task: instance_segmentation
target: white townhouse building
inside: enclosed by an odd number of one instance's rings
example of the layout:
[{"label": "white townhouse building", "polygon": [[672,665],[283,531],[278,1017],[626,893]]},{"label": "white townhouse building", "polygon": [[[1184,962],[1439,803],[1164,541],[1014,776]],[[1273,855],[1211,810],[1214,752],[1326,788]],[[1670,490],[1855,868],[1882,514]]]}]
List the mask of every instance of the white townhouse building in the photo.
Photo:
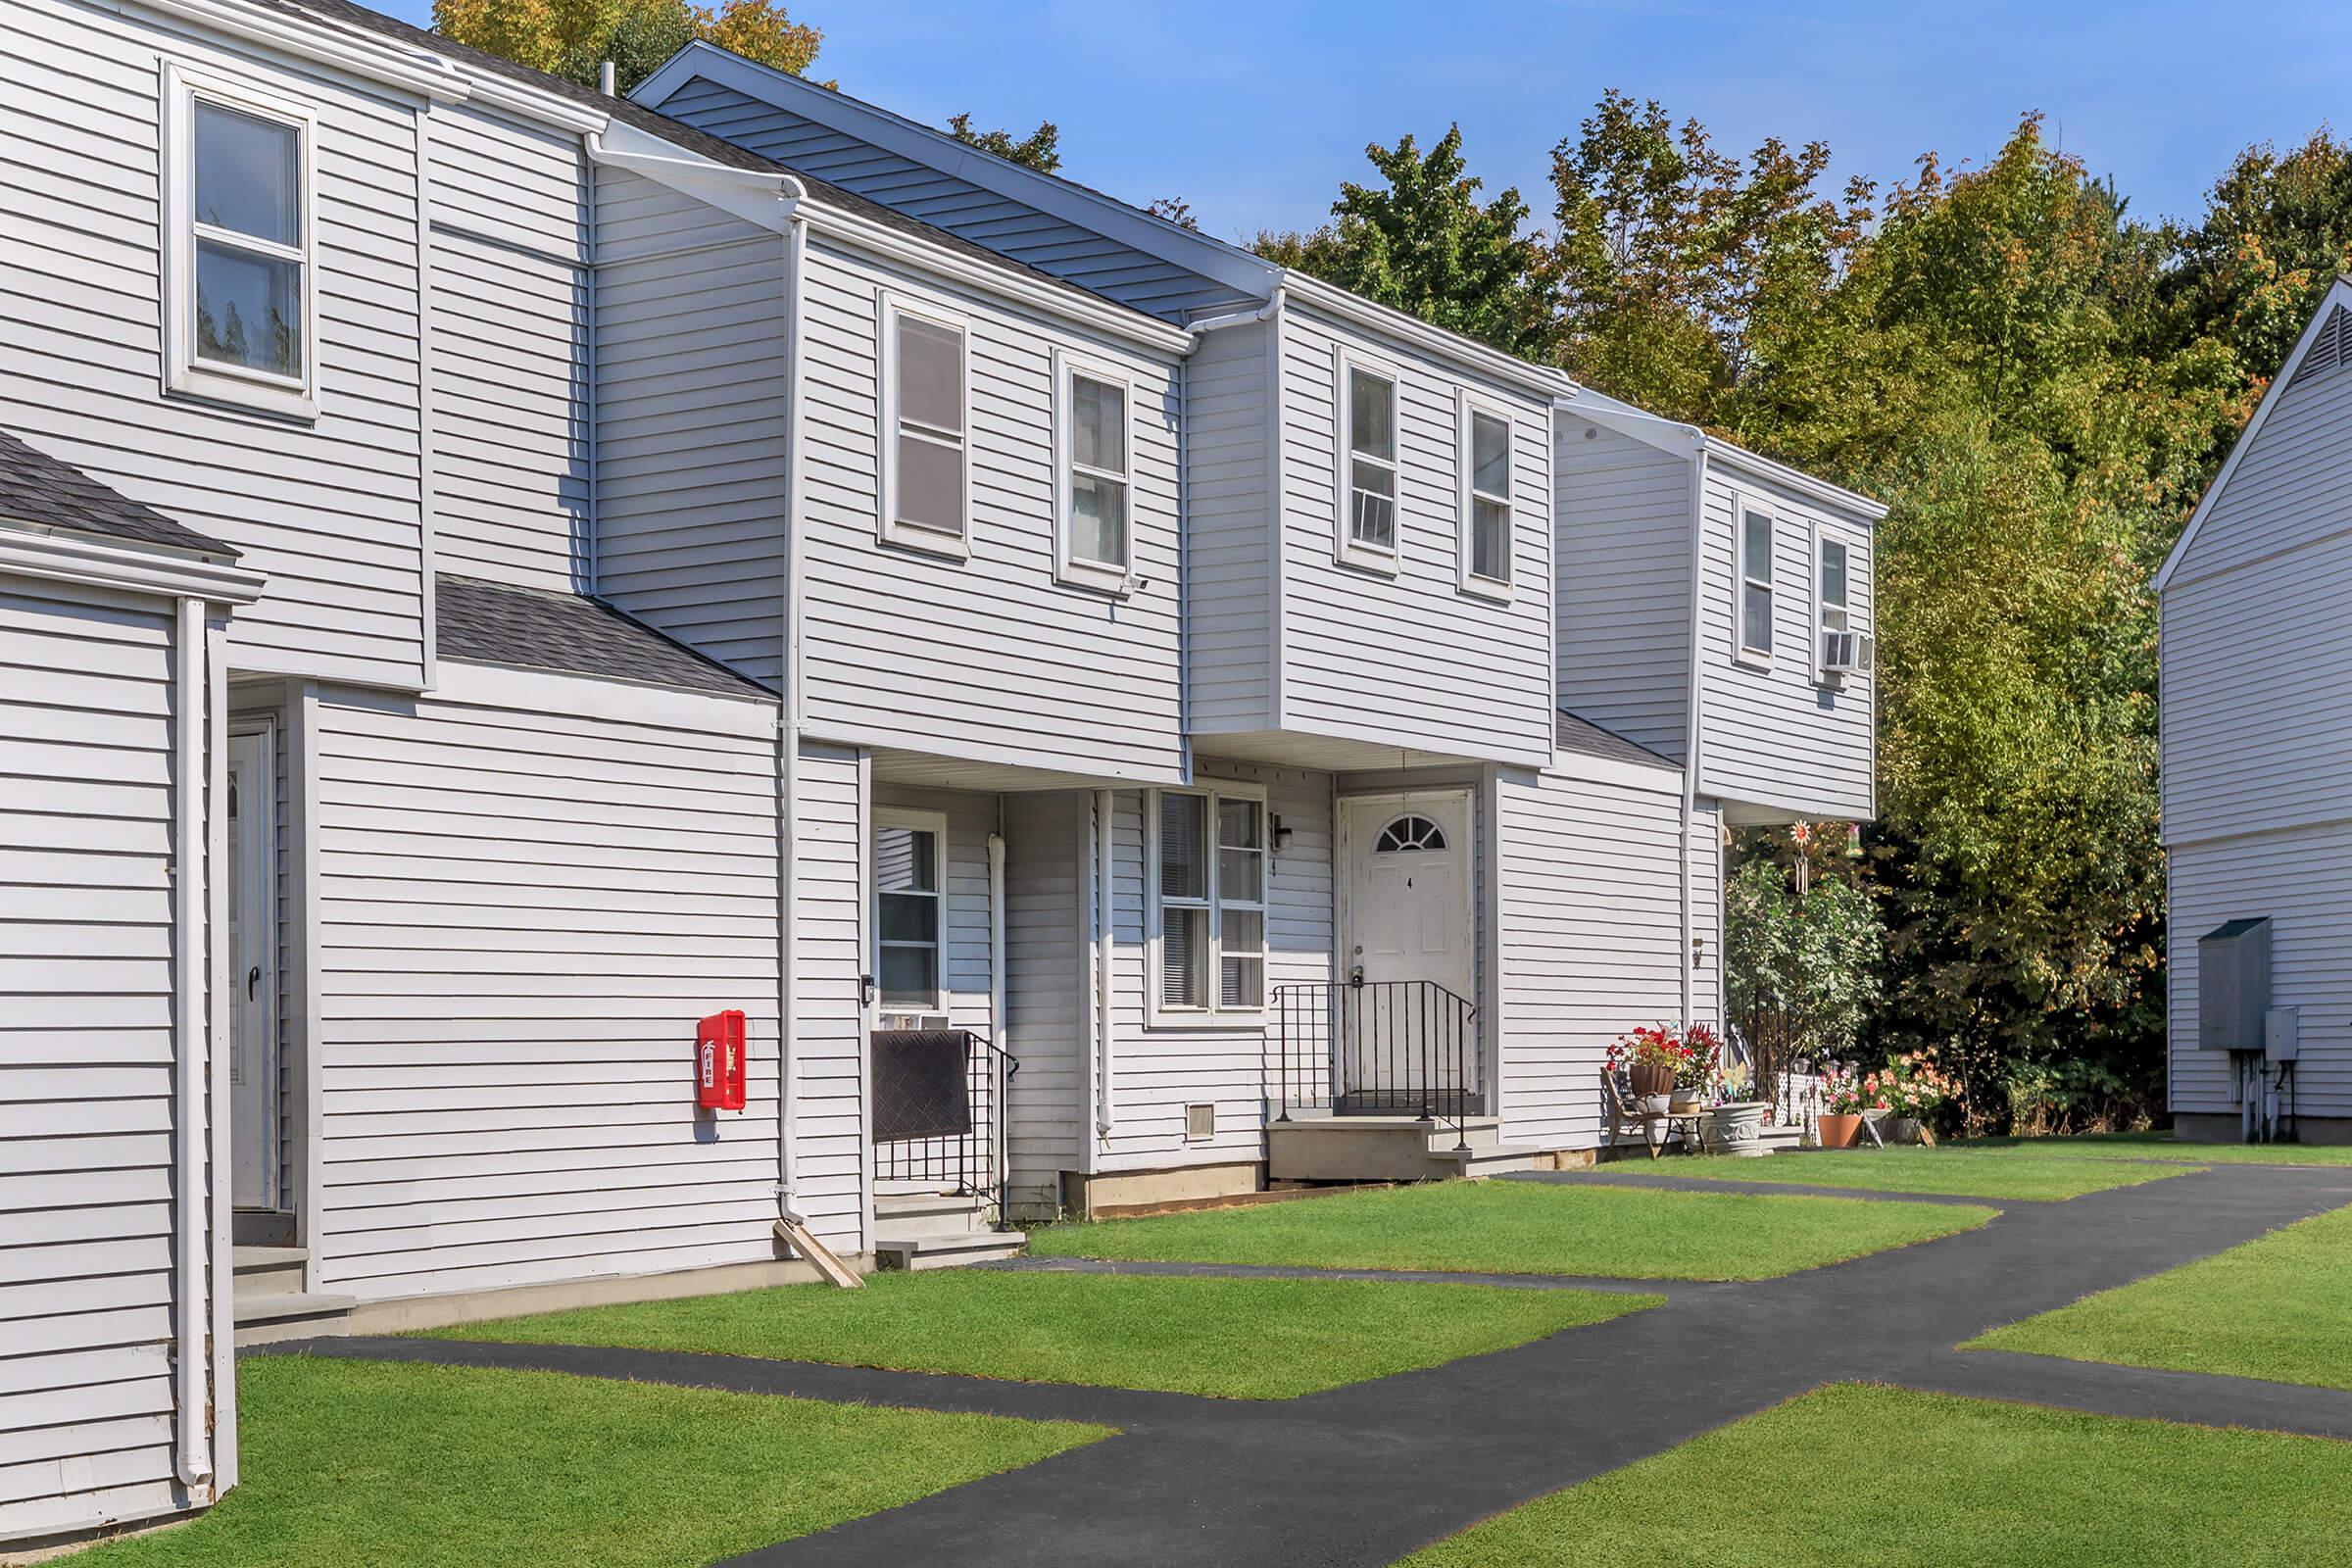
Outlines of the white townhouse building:
[{"label": "white townhouse building", "polygon": [[1591,1158],[1606,1042],[1637,1023],[1718,1018],[1722,840],[1727,826],[1872,813],[1872,502],[843,95],[697,45],[625,101],[535,74],[337,0],[0,0],[0,1542],[200,1508],[236,1481],[233,1342],[811,1278],[807,1250],[922,1267],[1018,1244],[995,1225],[1312,1180],[1456,1174]]},{"label": "white townhouse building", "polygon": [[2312,1144],[2352,1142],[2352,813],[2345,808],[2344,769],[2352,760],[2352,627],[2344,618],[2352,565],[2352,278],[2335,280],[2225,462],[2160,573],[2162,824],[2169,879],[2169,1102],[2180,1137],[2214,1140],[2291,1136]]}]

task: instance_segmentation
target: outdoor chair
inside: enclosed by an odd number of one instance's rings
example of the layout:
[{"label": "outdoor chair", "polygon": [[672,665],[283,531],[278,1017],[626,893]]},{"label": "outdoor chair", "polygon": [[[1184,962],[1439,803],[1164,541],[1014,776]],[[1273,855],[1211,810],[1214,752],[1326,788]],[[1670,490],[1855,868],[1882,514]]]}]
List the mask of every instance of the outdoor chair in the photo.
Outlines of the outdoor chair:
[{"label": "outdoor chair", "polygon": [[[1645,1109],[1621,1073],[1603,1071],[1602,1082],[1606,1103],[1605,1148],[1614,1151],[1622,1135],[1639,1134],[1653,1161],[1661,1154],[1666,1142],[1680,1132],[1686,1152],[1695,1153],[1699,1148],[1698,1125],[1704,1111],[1650,1111]],[[1652,1132],[1662,1124],[1663,1132]]]}]

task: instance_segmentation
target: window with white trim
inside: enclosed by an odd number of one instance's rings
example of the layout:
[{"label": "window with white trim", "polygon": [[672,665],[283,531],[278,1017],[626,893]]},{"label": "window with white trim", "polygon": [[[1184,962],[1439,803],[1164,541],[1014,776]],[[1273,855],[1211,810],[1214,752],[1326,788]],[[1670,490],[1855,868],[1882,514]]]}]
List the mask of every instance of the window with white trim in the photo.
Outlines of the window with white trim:
[{"label": "window with white trim", "polygon": [[1213,1021],[1222,1014],[1258,1012],[1264,1005],[1266,898],[1269,870],[1266,806],[1261,796],[1221,791],[1165,790],[1157,793],[1153,807],[1152,898],[1155,940],[1155,1012],[1170,1021]]},{"label": "window with white trim", "polygon": [[959,323],[905,310],[886,300],[883,313],[885,448],[882,468],[882,537],[885,542],[959,556],[968,551],[969,480],[966,332]]},{"label": "window with white trim", "polygon": [[1817,541],[1817,620],[1815,656],[1817,678],[1828,678],[1833,668],[1845,669],[1853,667],[1859,657],[1845,635],[1854,629],[1850,604],[1849,552],[1846,542],[1824,534]]},{"label": "window with white trim", "polygon": [[877,813],[873,829],[872,867],[874,898],[875,969],[879,1005],[886,1010],[928,1012],[939,1010],[943,991],[944,875],[945,820],[929,813]]},{"label": "window with white trim", "polygon": [[1131,472],[1131,388],[1124,378],[1085,366],[1060,363],[1057,377],[1061,462],[1057,567],[1064,581],[1115,590],[1126,587],[1132,564]]},{"label": "window with white trim", "polygon": [[237,84],[191,73],[167,62],[164,68],[167,166],[164,209],[166,377],[167,390],[304,417],[315,415],[315,276],[312,210],[316,119],[307,108]]},{"label": "window with white trim", "polygon": [[1339,458],[1341,514],[1340,554],[1343,560],[1381,565],[1392,565],[1397,550],[1397,384],[1395,376],[1343,359],[1341,363],[1341,447]]},{"label": "window with white trim", "polygon": [[1769,661],[1773,650],[1774,591],[1774,517],[1768,510],[1751,506],[1740,507],[1738,560],[1740,590],[1736,648],[1742,658],[1760,662]]},{"label": "window with white trim", "polygon": [[1507,591],[1511,582],[1512,488],[1512,422],[1508,417],[1465,403],[1461,444],[1462,458],[1463,587],[1492,594]]}]

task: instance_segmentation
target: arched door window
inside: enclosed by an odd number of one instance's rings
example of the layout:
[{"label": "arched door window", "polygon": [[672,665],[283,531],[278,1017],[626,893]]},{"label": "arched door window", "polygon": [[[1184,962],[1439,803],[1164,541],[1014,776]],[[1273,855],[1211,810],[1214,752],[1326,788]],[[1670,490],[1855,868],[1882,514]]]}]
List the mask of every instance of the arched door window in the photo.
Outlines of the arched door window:
[{"label": "arched door window", "polygon": [[1393,819],[1381,832],[1375,844],[1375,854],[1387,854],[1443,851],[1447,848],[1446,837],[1441,827],[1431,819],[1417,814],[1408,813]]}]

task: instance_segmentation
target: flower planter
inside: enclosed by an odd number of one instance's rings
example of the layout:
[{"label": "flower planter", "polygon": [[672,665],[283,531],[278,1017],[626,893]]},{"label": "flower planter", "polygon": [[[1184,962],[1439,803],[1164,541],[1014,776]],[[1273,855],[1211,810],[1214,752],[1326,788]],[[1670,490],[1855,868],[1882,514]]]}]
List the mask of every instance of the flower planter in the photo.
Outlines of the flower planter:
[{"label": "flower planter", "polygon": [[1889,1144],[1918,1144],[1923,1142],[1923,1123],[1919,1118],[1890,1116],[1881,1121],[1879,1129],[1883,1140]]},{"label": "flower planter", "polygon": [[1858,1142],[1863,1118],[1858,1114],[1824,1114],[1816,1116],[1817,1139],[1821,1148],[1841,1150],[1855,1147]]},{"label": "flower planter", "polygon": [[1676,1113],[1690,1113],[1703,1109],[1703,1092],[1695,1088],[1686,1090],[1678,1088],[1670,1094],[1670,1110]]},{"label": "flower planter", "polygon": [[1767,1103],[1763,1102],[1739,1102],[1716,1106],[1707,1112],[1700,1125],[1701,1142],[1707,1152],[1746,1156],[1760,1156],[1766,1152],[1761,1137]]},{"label": "flower planter", "polygon": [[1654,1097],[1670,1097],[1674,1089],[1674,1070],[1671,1064],[1665,1062],[1637,1060],[1628,1065],[1627,1074],[1632,1093],[1645,1101]]},{"label": "flower planter", "polygon": [[1672,1111],[1672,1094],[1661,1093],[1639,1096],[1639,1103],[1643,1114],[1653,1116],[1664,1116]]}]

